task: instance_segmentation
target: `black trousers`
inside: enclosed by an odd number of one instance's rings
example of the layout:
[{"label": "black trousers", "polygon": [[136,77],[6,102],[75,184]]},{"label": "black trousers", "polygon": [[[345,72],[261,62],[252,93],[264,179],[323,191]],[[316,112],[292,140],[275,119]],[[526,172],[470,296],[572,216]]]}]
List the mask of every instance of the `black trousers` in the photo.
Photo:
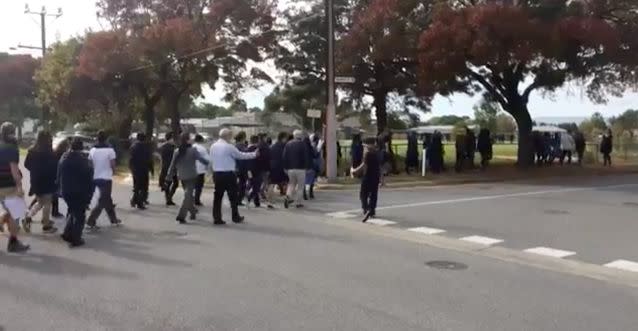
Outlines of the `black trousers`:
[{"label": "black trousers", "polygon": [[373,216],[376,216],[376,211],[378,196],[379,185],[379,181],[370,181],[362,180],[360,188],[360,197],[362,208],[364,212],[369,213]]},{"label": "black trousers", "polygon": [[64,236],[69,239],[70,242],[77,242],[82,239],[82,233],[84,229],[86,216],[86,212],[88,205],[87,198],[86,196],[68,195],[64,195],[63,197],[67,207],[66,225],[64,231]]},{"label": "black trousers", "polygon": [[234,172],[214,172],[213,176],[215,185],[213,207],[213,219],[216,221],[222,221],[222,201],[225,193],[227,193],[230,201],[233,220],[237,220],[240,216],[238,210],[238,190],[237,177]]},{"label": "black trousers", "polygon": [[111,223],[117,222],[117,218],[115,210],[115,206],[112,199],[112,180],[101,180],[99,179],[94,181],[96,187],[99,191],[99,198],[96,206],[92,210],[87,221],[89,226],[94,226],[97,220],[101,214],[104,209]]},{"label": "black trousers", "polygon": [[199,174],[196,180],[194,192],[194,200],[196,204],[201,204],[201,196],[205,182],[205,174]]},{"label": "black trousers", "polygon": [[263,173],[254,173],[252,178],[250,180],[250,189],[249,200],[254,202],[255,206],[260,206],[260,198],[262,190],[263,178]]},{"label": "black trousers", "polygon": [[612,161],[610,153],[603,153],[604,166],[610,166],[612,165]]},{"label": "black trousers", "polygon": [[247,184],[248,180],[248,176],[247,172],[239,171],[236,176],[237,176],[237,182],[238,186],[237,191],[237,196],[238,202],[242,202],[246,196]]},{"label": "black trousers", "polygon": [[60,214],[59,209],[59,200],[58,193],[54,193],[52,199],[52,207],[51,212],[52,216],[56,216]]},{"label": "black trousers", "polygon": [[179,181],[176,175],[167,184],[165,181],[162,190],[163,188],[166,203],[172,202],[173,201],[173,197],[177,190],[179,186]]},{"label": "black trousers", "polygon": [[563,150],[560,159],[560,164],[563,165],[566,157],[568,158],[568,164],[571,164],[572,162],[572,151],[568,150]]},{"label": "black trousers", "polygon": [[143,206],[148,199],[149,185],[149,171],[132,171],[133,181],[133,196],[131,200],[132,204],[139,206]]}]

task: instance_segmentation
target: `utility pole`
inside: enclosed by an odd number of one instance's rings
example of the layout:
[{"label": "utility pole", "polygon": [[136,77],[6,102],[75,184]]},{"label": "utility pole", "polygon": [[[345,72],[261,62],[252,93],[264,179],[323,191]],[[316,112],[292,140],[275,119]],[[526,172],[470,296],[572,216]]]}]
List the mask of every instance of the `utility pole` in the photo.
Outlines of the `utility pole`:
[{"label": "utility pole", "polygon": [[[44,58],[46,54],[47,49],[46,36],[46,21],[47,17],[53,17],[56,19],[63,15],[61,7],[59,8],[55,14],[48,14],[45,6],[42,7],[40,11],[32,11],[27,3],[25,7],[24,13],[28,15],[37,15],[40,17],[41,37],[41,47],[30,46],[18,45],[19,48],[34,49],[40,49],[42,53],[42,58]],[[49,109],[48,105],[43,105],[42,109],[41,120],[42,124],[46,130],[49,126]]]},{"label": "utility pole", "polygon": [[335,181],[338,175],[337,162],[337,129],[335,97],[335,79],[334,46],[334,0],[326,0],[327,32],[328,51],[327,72],[327,106],[325,122],[326,122],[325,140],[327,145],[326,147],[327,175],[329,181]]}]

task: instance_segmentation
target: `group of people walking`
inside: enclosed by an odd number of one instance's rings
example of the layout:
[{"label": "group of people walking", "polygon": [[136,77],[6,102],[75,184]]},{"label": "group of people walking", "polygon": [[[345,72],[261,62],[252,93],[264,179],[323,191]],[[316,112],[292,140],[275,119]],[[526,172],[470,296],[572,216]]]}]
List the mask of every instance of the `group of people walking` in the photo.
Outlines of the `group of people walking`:
[{"label": "group of people walking", "polygon": [[28,208],[25,201],[23,186],[23,175],[19,166],[20,155],[13,124],[7,122],[0,125],[0,202],[4,210],[0,220],[0,230],[4,231],[6,226],[9,232],[8,252],[23,252],[29,249],[28,245],[22,243],[18,238],[21,223],[25,232],[31,232],[32,220],[38,212],[42,212],[42,233],[51,234],[58,231],[50,217],[61,217],[56,202],[59,196],[63,199],[67,206],[66,225],[61,237],[71,248],[85,245],[82,236],[86,219],[86,213],[96,187],[100,192],[100,198],[89,216],[88,225],[94,227],[102,211],[106,210],[113,224],[119,224],[111,198],[112,178],[115,165],[115,152],[106,142],[106,135],[102,131],[98,135],[98,144],[89,151],[88,159],[85,154],[83,141],[79,139],[63,142],[54,150],[52,144],[52,135],[46,131],[39,132],[34,145],[27,152],[24,165],[30,176],[30,187],[29,194],[36,197]]},{"label": "group of people walking", "polygon": [[[248,138],[245,132],[239,132],[234,137],[230,129],[222,129],[219,134],[219,139],[207,149],[202,135],[195,135],[193,142],[189,133],[181,133],[176,142],[173,133],[166,133],[164,143],[156,150],[161,162],[159,185],[164,194],[166,206],[174,206],[173,197],[181,183],[184,193],[183,199],[175,220],[182,224],[197,218],[198,208],[203,205],[201,199],[207,174],[212,173],[214,185],[213,210],[213,222],[218,225],[226,224],[221,214],[223,197],[227,196],[230,203],[232,222],[241,223],[245,218],[240,215],[238,207],[246,205],[261,207],[263,202],[268,209],[274,209],[275,200],[273,192],[277,191],[284,196],[283,204],[284,208],[303,208],[302,198],[306,200],[314,198],[314,187],[322,166],[322,141],[318,135],[308,135],[297,129],[292,134],[280,132],[274,144],[266,134],[254,135]],[[129,167],[133,178],[133,194],[130,206],[144,210],[148,204],[149,179],[154,170],[152,147],[144,134],[139,134],[130,151]]]}]

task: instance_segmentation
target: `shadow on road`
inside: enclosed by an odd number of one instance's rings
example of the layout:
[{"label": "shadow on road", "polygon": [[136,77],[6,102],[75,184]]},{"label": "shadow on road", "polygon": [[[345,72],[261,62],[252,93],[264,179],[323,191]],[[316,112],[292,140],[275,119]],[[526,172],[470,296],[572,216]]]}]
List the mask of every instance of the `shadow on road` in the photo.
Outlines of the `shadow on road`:
[{"label": "shadow on road", "polygon": [[89,277],[93,276],[110,277],[121,279],[137,279],[136,275],[132,273],[124,271],[114,270],[52,255],[39,254],[30,252],[25,255],[11,255],[4,253],[0,253],[0,264],[12,268],[19,268],[43,274],[76,276],[77,277]]}]

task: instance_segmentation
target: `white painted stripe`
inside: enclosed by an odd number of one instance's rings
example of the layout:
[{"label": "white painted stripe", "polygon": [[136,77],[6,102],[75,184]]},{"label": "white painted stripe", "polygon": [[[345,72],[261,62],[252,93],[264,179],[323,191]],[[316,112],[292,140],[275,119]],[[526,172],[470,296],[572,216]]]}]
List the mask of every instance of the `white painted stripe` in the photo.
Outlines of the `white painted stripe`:
[{"label": "white painted stripe", "polygon": [[546,247],[537,247],[535,248],[526,249],[525,252],[552,257],[557,258],[562,258],[574,255],[577,253],[569,251],[562,250]]},{"label": "white painted stripe", "polygon": [[376,225],[381,226],[385,226],[397,224],[397,222],[381,219],[375,218],[367,220],[367,223]]},{"label": "white painted stripe", "polygon": [[[332,218],[343,219],[354,218],[357,216],[347,212],[337,212],[335,213],[330,213],[325,215]],[[362,215],[361,217],[363,217]]]},{"label": "white painted stripe", "polygon": [[429,235],[433,235],[443,233],[447,231],[439,229],[434,228],[424,227],[417,227],[415,228],[411,228],[407,230],[409,231],[424,234]]},{"label": "white painted stripe", "polygon": [[[553,193],[563,193],[585,191],[597,189],[605,189],[638,186],[638,184],[622,184],[620,185],[598,186],[575,188],[569,188],[549,190],[524,192],[507,194],[472,197],[455,199],[421,202],[406,204],[397,204],[389,206],[377,207],[376,210],[385,210],[406,208],[426,206],[436,205],[451,204],[467,202],[481,201],[508,198],[541,195]],[[358,211],[358,209],[353,210],[347,210],[339,213],[349,213]]]},{"label": "white painted stripe", "polygon": [[618,260],[614,261],[604,265],[606,267],[618,269],[625,270],[625,271],[638,272],[638,263],[626,260]]},{"label": "white painted stripe", "polygon": [[461,238],[459,240],[471,242],[483,245],[489,246],[504,242],[504,240],[487,237],[481,236],[470,236]]}]

